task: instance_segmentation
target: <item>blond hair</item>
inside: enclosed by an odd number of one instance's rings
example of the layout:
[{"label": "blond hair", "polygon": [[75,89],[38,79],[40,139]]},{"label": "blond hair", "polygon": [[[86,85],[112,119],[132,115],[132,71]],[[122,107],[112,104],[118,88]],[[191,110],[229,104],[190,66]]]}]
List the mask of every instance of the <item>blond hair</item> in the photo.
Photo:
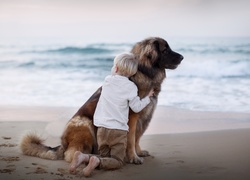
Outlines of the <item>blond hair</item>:
[{"label": "blond hair", "polygon": [[115,65],[118,69],[117,73],[120,75],[122,75],[128,77],[132,76],[137,72],[138,68],[138,62],[134,54],[130,53],[124,53],[117,55],[114,60],[114,67]]}]

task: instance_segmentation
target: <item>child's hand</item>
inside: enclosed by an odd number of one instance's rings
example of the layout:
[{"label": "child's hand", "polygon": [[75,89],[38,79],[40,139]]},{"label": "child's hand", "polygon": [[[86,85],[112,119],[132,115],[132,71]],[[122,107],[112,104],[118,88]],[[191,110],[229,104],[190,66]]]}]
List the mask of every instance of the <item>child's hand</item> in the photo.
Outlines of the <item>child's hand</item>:
[{"label": "child's hand", "polygon": [[148,95],[150,97],[154,96],[154,91],[155,90],[151,89]]}]

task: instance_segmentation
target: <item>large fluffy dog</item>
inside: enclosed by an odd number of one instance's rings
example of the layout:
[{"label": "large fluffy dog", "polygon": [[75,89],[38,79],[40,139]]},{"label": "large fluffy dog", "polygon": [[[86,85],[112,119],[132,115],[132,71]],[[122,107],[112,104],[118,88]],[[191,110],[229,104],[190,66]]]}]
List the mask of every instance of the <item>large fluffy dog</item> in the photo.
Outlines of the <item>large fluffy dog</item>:
[{"label": "large fluffy dog", "polygon": [[[143,161],[142,157],[150,155],[147,151],[142,151],[139,144],[140,139],[147,128],[149,124],[156,106],[157,105],[158,95],[161,90],[161,85],[166,76],[165,69],[175,69],[181,63],[183,56],[171,50],[168,44],[163,38],[153,37],[144,40],[135,44],[131,51],[139,60],[138,72],[130,79],[138,86],[138,93],[141,98],[145,97],[149,92],[152,87],[154,90],[154,94],[149,105],[140,112],[136,113],[130,111],[129,116],[129,127],[127,151],[127,159],[130,163],[141,164]],[[28,134],[21,140],[20,147],[24,154],[49,159],[64,159],[69,162],[71,162],[74,152],[78,150],[85,153],[97,153],[96,132],[96,128],[93,124],[93,115],[101,93],[101,88],[99,88],[76,113],[67,124],[61,138],[61,145],[54,148],[49,147],[43,144],[43,140],[35,134]]]}]

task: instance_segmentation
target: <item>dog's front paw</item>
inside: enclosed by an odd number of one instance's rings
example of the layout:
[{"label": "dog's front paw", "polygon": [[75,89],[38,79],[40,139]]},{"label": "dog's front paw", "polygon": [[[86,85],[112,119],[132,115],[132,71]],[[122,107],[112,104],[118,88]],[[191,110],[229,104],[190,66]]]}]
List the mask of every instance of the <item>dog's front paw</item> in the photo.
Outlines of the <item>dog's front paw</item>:
[{"label": "dog's front paw", "polygon": [[149,152],[145,150],[141,151],[137,153],[139,155],[137,156],[144,157],[150,156]]},{"label": "dog's front paw", "polygon": [[133,156],[129,158],[128,159],[127,161],[132,164],[143,164],[144,159],[136,155]]}]

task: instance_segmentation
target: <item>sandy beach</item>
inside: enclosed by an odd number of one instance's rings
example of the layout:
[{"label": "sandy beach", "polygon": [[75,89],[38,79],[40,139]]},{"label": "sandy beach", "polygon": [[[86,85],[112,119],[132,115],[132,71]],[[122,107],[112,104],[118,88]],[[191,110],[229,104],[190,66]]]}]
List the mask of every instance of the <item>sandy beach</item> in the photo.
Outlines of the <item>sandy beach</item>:
[{"label": "sandy beach", "polygon": [[[128,164],[121,169],[113,171],[94,170],[93,176],[87,179],[193,179],[227,179],[244,180],[250,179],[250,145],[249,141],[250,133],[250,113],[218,112],[208,112],[192,111],[167,107],[158,106],[151,123],[141,141],[141,148],[149,151],[151,156],[144,159],[144,164],[140,165]],[[35,179],[57,180],[84,179],[80,173],[84,165],[79,166],[77,175],[71,175],[68,171],[69,164],[62,160],[52,161],[23,155],[18,148],[18,144],[23,134],[29,131],[35,131],[46,139],[45,143],[50,146],[57,146],[60,142],[60,135],[65,124],[76,111],[79,108],[69,107],[24,107],[2,106],[0,109],[0,179],[22,180]]]}]

